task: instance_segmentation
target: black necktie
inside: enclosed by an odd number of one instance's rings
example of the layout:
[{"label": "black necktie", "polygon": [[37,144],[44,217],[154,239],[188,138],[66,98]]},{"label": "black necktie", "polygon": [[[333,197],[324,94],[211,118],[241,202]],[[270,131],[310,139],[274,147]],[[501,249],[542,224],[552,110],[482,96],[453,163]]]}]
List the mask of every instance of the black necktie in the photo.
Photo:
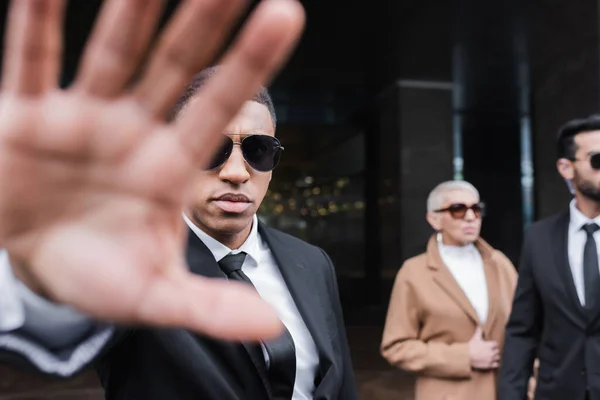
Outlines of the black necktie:
[{"label": "black necktie", "polygon": [[598,303],[597,297],[600,296],[600,273],[599,269],[597,247],[594,239],[593,234],[600,229],[600,226],[594,223],[583,225],[582,229],[587,233],[587,240],[584,249],[583,261],[585,296],[586,309],[593,311]]},{"label": "black necktie", "polygon": [[[272,389],[274,400],[289,400],[292,398],[295,379],[296,367],[295,346],[291,335],[285,326],[284,331],[281,336],[273,340],[262,342],[268,354],[270,363],[268,371],[269,379]],[[229,254],[219,262],[219,266],[229,279],[245,282],[253,286],[251,281],[245,273],[241,269],[247,253]]]}]

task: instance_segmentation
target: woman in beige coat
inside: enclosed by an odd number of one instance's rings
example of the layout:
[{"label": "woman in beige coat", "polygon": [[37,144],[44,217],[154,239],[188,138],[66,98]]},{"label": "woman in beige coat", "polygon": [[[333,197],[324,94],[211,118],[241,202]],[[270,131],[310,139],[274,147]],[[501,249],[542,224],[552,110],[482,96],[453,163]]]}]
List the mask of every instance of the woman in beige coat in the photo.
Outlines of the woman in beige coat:
[{"label": "woman in beige coat", "polygon": [[514,266],[500,251],[494,249],[479,237],[484,208],[477,190],[469,183],[462,181],[450,181],[437,186],[429,196],[427,220],[437,232],[429,241],[426,252],[405,262],[397,275],[391,297],[381,347],[382,356],[394,366],[417,374],[415,400],[496,400],[496,377],[504,335],[504,329],[510,312],[517,276]]}]

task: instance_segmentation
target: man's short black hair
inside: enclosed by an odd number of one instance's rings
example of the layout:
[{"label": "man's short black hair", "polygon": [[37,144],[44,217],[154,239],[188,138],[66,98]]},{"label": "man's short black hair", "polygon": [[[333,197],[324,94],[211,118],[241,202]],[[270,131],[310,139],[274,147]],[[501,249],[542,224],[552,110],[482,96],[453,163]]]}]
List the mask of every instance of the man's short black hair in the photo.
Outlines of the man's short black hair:
[{"label": "man's short black hair", "polygon": [[577,150],[577,146],[575,142],[575,136],[581,133],[600,130],[600,114],[593,114],[586,118],[574,119],[568,122],[560,128],[557,141],[557,148],[558,158],[565,158],[571,160],[575,160],[575,154]]},{"label": "man's short black hair", "polygon": [[[191,82],[184,91],[171,111],[170,120],[175,119],[178,115],[191,99],[204,85],[210,78],[218,72],[220,66],[213,66],[203,70],[194,76]],[[271,117],[274,129],[275,129],[277,120],[274,106],[268,90],[266,87],[261,87],[257,94],[251,100],[267,107]]]}]

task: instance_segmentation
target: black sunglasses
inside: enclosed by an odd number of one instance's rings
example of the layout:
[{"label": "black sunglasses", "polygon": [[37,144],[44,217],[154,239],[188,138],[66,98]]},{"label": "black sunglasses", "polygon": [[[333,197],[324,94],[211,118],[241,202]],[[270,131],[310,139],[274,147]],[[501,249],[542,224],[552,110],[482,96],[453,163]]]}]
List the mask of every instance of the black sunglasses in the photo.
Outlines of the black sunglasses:
[{"label": "black sunglasses", "polygon": [[476,218],[482,218],[485,214],[485,205],[482,201],[469,206],[463,203],[458,203],[452,204],[446,208],[442,209],[435,210],[434,212],[438,213],[445,212],[449,212],[454,219],[464,219],[465,216],[468,210],[472,210]]},{"label": "black sunglasses", "polygon": [[[589,158],[590,166],[595,170],[600,170],[600,152],[596,153],[591,153],[589,154]],[[570,161],[585,161],[587,160],[583,160],[574,158]]]},{"label": "black sunglasses", "polygon": [[240,146],[245,161],[254,169],[261,172],[266,172],[271,171],[276,167],[279,162],[282,150],[284,149],[277,138],[266,135],[255,134],[243,137],[240,142],[235,142],[230,136],[225,136],[223,143],[215,153],[207,169],[208,170],[215,169],[225,164],[232,153],[234,144]]}]

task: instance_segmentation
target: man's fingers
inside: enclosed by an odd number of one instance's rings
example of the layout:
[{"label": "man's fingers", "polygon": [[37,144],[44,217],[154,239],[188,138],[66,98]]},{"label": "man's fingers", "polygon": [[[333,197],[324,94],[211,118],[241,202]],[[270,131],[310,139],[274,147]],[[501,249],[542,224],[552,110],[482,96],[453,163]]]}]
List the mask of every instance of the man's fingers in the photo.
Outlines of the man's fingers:
[{"label": "man's fingers", "polygon": [[186,0],[179,8],[162,36],[156,49],[151,56],[149,64],[140,82],[134,90],[134,95],[142,105],[158,118],[165,117],[193,75],[214,58],[216,52],[228,33],[236,16],[240,14],[243,9],[244,0]]},{"label": "man's fingers", "polygon": [[[256,340],[276,337],[281,331],[282,325],[273,309],[264,302],[254,290],[245,285],[220,279],[210,279],[194,275],[183,265],[175,265],[183,261],[180,257],[168,258],[169,254],[149,231],[151,224],[142,236],[137,229],[125,234],[128,223],[124,221],[123,229],[116,238],[112,232],[100,233],[96,224],[105,224],[108,219],[99,212],[88,221],[95,229],[76,224],[63,227],[47,233],[38,242],[31,266],[31,271],[39,281],[44,283],[44,288],[53,300],[71,305],[89,316],[119,323],[186,328],[196,332],[227,340]],[[135,209],[135,205],[121,204],[124,218]],[[174,248],[178,245],[174,242],[166,245]]]},{"label": "man's fingers", "polygon": [[149,43],[160,16],[164,0],[107,0],[103,7],[89,43],[86,47],[79,73],[75,84],[75,88],[99,97],[111,97],[118,95],[131,78],[137,66]]},{"label": "man's fingers", "polygon": [[5,42],[5,48],[3,68],[2,89],[18,94],[30,96],[37,96],[56,86],[60,72],[60,62],[62,50],[62,36],[61,32],[65,5],[63,0],[13,0],[10,5],[10,9],[8,17],[8,27]]},{"label": "man's fingers", "polygon": [[262,300],[255,290],[244,284],[217,279],[204,278],[176,270],[173,277],[157,280],[142,301],[137,319],[139,323],[163,326],[179,326],[200,333],[227,340],[247,341],[273,338],[280,334],[282,326],[273,309]]},{"label": "man's fingers", "polygon": [[304,25],[304,13],[300,2],[293,0],[265,0],[259,4],[256,10],[234,45],[227,53],[219,70],[204,86],[202,90],[187,106],[177,124],[183,147],[187,149],[197,165],[203,165],[211,155],[210,150],[215,146],[222,131],[230,120],[235,116],[245,101],[252,99],[261,86],[266,84],[279,67],[283,64],[299,37]]}]

